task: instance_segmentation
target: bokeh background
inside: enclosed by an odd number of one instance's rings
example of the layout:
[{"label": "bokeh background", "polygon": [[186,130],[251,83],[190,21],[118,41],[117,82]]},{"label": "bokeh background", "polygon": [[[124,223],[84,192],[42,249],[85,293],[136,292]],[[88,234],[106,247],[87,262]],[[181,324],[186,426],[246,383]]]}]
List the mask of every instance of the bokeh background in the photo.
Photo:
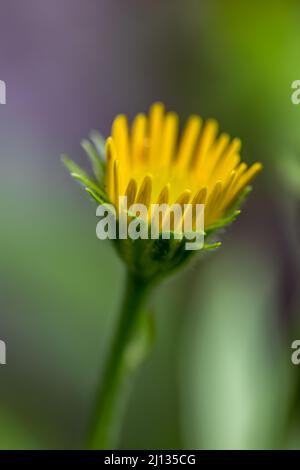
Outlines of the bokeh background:
[{"label": "bokeh background", "polygon": [[166,0],[148,2],[135,0],[0,0],[0,79],[7,83],[7,105],[0,105],[0,221],[0,338],[7,344],[7,365],[0,367],[0,449],[83,449],[95,389],[114,327],[123,284],[124,270],[108,242],[101,242],[95,237],[96,209],[60,164],[60,153],[65,152],[83,166],[88,166],[79,141],[95,128],[107,136],[114,116],[122,111],[132,118],[136,112],[145,111],[153,101],[160,100],[180,114],[182,121],[191,113],[218,119],[221,129],[243,139],[242,155],[248,162],[263,161],[265,170],[255,181],[255,188],[238,221],[222,236],[223,247],[161,286],[151,300],[157,324],[157,340],[153,353],[138,372],[123,429],[121,443],[123,449],[143,448],[252,449],[300,448],[300,368],[291,363],[291,341],[300,339],[299,236],[300,167],[300,107],[291,103],[291,83],[300,78],[300,6],[298,1]]}]

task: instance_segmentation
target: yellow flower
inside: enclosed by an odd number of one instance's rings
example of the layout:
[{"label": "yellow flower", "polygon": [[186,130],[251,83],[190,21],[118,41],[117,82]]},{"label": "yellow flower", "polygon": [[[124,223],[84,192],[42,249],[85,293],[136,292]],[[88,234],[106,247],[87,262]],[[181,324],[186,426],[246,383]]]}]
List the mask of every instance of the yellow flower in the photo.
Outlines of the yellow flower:
[{"label": "yellow flower", "polygon": [[227,133],[217,135],[218,127],[216,120],[209,120],[203,124],[201,117],[194,115],[190,116],[179,139],[177,114],[173,112],[165,113],[163,103],[154,103],[150,109],[149,116],[138,114],[129,128],[125,114],[117,116],[113,122],[111,135],[106,142],[106,158],[107,164],[105,180],[105,188],[110,201],[117,207],[120,196],[127,196],[128,206],[136,202],[148,206],[153,203],[205,204],[205,229],[209,228],[224,216],[243,190],[263,167],[259,162],[249,167],[240,158],[241,141],[235,137],[232,141]]},{"label": "yellow flower", "polygon": [[[129,128],[125,115],[118,115],[113,123],[111,135],[106,141],[95,131],[90,134],[91,141],[83,140],[82,145],[91,160],[94,176],[90,176],[67,156],[62,159],[72,175],[101,206],[111,203],[116,207],[116,228],[121,227],[119,210],[120,197],[127,196],[127,209],[136,202],[149,208],[147,234],[151,233],[151,229],[152,204],[181,205],[184,210],[182,219],[186,220],[185,204],[192,210],[192,231],[189,235],[203,234],[197,227],[196,204],[204,204],[204,250],[217,248],[221,243],[213,239],[216,232],[231,223],[240,212],[238,208],[248,191],[250,182],[263,167],[259,162],[249,167],[241,161],[240,154],[241,141],[236,138],[231,140],[227,133],[217,135],[218,125],[213,119],[203,123],[199,116],[193,115],[189,118],[179,138],[177,113],[171,112],[165,113],[162,103],[154,103],[150,109],[149,116],[138,114]],[[150,280],[158,279],[175,270],[188,261],[196,251],[188,251],[185,245],[187,234],[181,239],[176,237],[178,227],[171,215],[168,231],[160,222],[158,238],[146,237],[131,238],[117,235],[113,241],[117,251],[130,270],[137,277]]]}]

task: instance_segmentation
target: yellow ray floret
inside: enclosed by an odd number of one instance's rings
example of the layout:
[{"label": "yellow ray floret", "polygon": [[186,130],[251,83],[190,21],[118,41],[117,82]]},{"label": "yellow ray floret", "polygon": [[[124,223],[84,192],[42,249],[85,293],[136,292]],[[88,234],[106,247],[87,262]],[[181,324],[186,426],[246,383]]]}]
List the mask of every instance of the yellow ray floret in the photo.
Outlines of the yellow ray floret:
[{"label": "yellow ray floret", "polygon": [[115,118],[111,135],[106,142],[106,152],[107,166],[105,186],[109,199],[118,208],[119,196],[127,196],[129,204],[142,203],[146,205],[166,203],[171,204],[178,203],[182,205],[188,203],[205,205],[205,228],[209,227],[225,214],[228,208],[262,168],[261,163],[255,163],[250,167],[240,161],[241,142],[237,138],[233,140],[226,134],[217,135],[218,126],[215,120],[209,120],[203,124],[201,118],[194,115],[189,118],[180,138],[178,136],[178,116],[174,113],[165,113],[162,103],[156,103],[151,106],[148,117],[143,114],[138,114],[129,128],[126,116],[120,115]]}]

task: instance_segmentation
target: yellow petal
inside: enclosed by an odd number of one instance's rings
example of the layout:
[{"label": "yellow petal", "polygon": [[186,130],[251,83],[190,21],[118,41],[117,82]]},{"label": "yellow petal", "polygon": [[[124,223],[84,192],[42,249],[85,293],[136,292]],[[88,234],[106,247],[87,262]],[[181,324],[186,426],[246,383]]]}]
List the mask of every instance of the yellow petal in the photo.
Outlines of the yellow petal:
[{"label": "yellow petal", "polygon": [[157,163],[160,155],[159,154],[161,143],[162,131],[164,112],[164,107],[162,103],[155,103],[150,107],[149,120],[149,160],[150,164]]},{"label": "yellow petal", "polygon": [[237,168],[234,172],[236,174],[235,175],[231,184],[224,198],[222,206],[224,211],[228,206],[234,197],[235,191],[239,182],[241,175],[245,173],[247,166],[243,161]]},{"label": "yellow petal", "polygon": [[138,114],[135,118],[133,122],[132,129],[132,135],[131,152],[133,165],[137,165],[142,159],[143,154],[145,149],[146,136],[147,126],[147,117],[143,114]]},{"label": "yellow petal", "polygon": [[125,195],[127,196],[127,206],[130,207],[130,205],[134,204],[135,199],[137,191],[137,185],[136,180],[132,178],[129,183],[127,187]]},{"label": "yellow petal", "polygon": [[125,115],[118,115],[115,119],[113,123],[112,130],[112,137],[113,137],[118,155],[118,159],[122,162],[126,162],[126,167],[130,164],[129,145],[129,139],[127,119]]},{"label": "yellow petal", "polygon": [[219,199],[219,203],[217,209],[216,207],[216,211],[215,216],[221,216],[224,211],[227,196],[230,192],[236,180],[237,172],[238,171],[232,171],[231,173],[224,182],[222,192]]},{"label": "yellow petal", "polygon": [[193,163],[197,170],[203,162],[212,146],[215,139],[216,133],[217,133],[218,125],[216,121],[211,119],[206,122],[202,134],[201,132],[200,141],[195,156]]},{"label": "yellow petal", "polygon": [[115,198],[114,202],[117,208],[119,208],[119,197],[120,193],[119,188],[119,161],[117,160],[118,161],[114,161],[114,200]]},{"label": "yellow petal", "polygon": [[200,204],[204,204],[206,200],[207,194],[207,189],[208,188],[204,187],[198,191],[194,197],[192,203],[193,205]]},{"label": "yellow petal", "polygon": [[205,209],[205,226],[207,226],[213,221],[214,213],[216,210],[219,200],[219,198],[222,192],[222,182],[218,181],[215,185],[210,195],[209,195]]},{"label": "yellow petal", "polygon": [[235,196],[250,183],[257,174],[261,171],[263,167],[261,163],[255,163],[241,176],[235,191]]},{"label": "yellow petal", "polygon": [[168,203],[169,197],[170,186],[169,184],[164,187],[159,195],[157,200],[157,204],[166,204]]},{"label": "yellow petal", "polygon": [[223,156],[219,160],[216,166],[212,175],[212,178],[221,179],[225,178],[227,174],[231,174],[232,170],[236,168],[240,161],[240,157],[238,153],[241,147],[241,142],[239,138],[235,138],[228,146]]},{"label": "yellow petal", "polygon": [[116,159],[116,151],[114,143],[112,138],[110,137],[109,137],[106,142],[106,158],[107,162],[106,181],[106,189],[110,200],[113,201],[114,199],[114,162]]},{"label": "yellow petal", "polygon": [[200,177],[202,177],[201,182],[203,184],[208,183],[220,159],[222,158],[226,148],[230,140],[230,136],[224,132],[216,141],[212,147],[207,157],[200,166],[197,171],[200,173]]},{"label": "yellow petal", "polygon": [[176,147],[177,140],[178,122],[178,117],[176,113],[168,113],[165,118],[163,128],[163,132],[162,139],[160,160],[162,166],[168,166],[174,156]]},{"label": "yellow petal", "polygon": [[181,139],[177,157],[177,166],[179,170],[180,170],[188,166],[193,156],[196,145],[198,139],[202,121],[201,121],[200,117],[193,115],[188,120]]},{"label": "yellow petal", "polygon": [[[168,183],[161,191],[158,197],[156,204],[159,206],[164,204],[168,204],[169,198],[170,186]],[[156,206],[151,209],[153,209],[151,213],[152,218],[152,222],[150,223],[154,223],[157,224],[157,214],[159,215],[159,219],[158,224],[159,230],[161,230],[164,219],[164,218],[168,213],[168,209],[164,215],[160,212],[158,213],[159,209],[160,208]]]},{"label": "yellow petal", "polygon": [[182,206],[185,204],[187,204],[190,198],[191,192],[190,190],[186,189],[187,190],[183,191],[177,199],[175,203],[176,204],[178,204]]},{"label": "yellow petal", "polygon": [[174,231],[181,230],[184,217],[186,210],[184,209],[184,205],[189,203],[190,198],[191,194],[191,190],[184,190],[177,199],[175,203],[176,204],[180,205],[182,209],[182,216],[180,220],[178,222],[176,226],[174,226],[175,221],[174,218],[174,214],[175,213],[171,212],[170,222],[170,226],[171,230],[174,229]]},{"label": "yellow petal", "polygon": [[207,195],[207,187],[203,187],[196,193],[192,201],[192,203],[189,209],[185,215],[185,216],[189,216],[190,215],[190,211],[192,211],[192,226],[193,230],[195,230],[197,226],[196,222],[197,222],[196,218],[198,214],[197,207],[197,205],[205,204],[206,199]]},{"label": "yellow petal", "polygon": [[151,200],[152,184],[152,176],[150,175],[146,175],[142,183],[140,188],[136,199],[136,203],[143,204],[148,208]]}]

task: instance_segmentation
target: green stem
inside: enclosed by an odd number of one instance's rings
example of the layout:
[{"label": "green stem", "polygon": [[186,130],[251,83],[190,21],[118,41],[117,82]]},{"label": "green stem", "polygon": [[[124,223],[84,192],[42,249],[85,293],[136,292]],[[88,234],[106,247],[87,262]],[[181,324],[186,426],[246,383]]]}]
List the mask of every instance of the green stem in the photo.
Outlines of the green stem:
[{"label": "green stem", "polygon": [[108,359],[99,391],[97,395],[96,404],[92,418],[92,425],[89,440],[89,449],[113,449],[115,445],[128,392],[128,380],[132,368],[128,360],[128,350],[136,333],[140,317],[143,313],[142,308],[146,299],[150,286],[148,282],[135,276],[128,272],[127,275],[125,291],[121,309],[121,313],[117,330]]}]

